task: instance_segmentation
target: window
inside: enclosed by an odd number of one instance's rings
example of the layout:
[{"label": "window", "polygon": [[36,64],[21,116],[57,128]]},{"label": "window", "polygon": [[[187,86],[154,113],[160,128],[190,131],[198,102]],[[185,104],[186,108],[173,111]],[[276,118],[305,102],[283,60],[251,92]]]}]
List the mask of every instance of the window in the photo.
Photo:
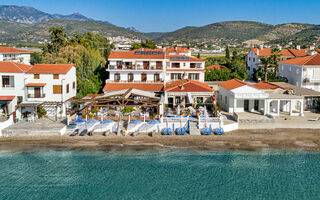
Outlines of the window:
[{"label": "window", "polygon": [[255,58],[253,58],[253,62],[255,62]]},{"label": "window", "polygon": [[184,68],[186,65],[186,63],[183,63]]},{"label": "window", "polygon": [[175,100],[176,100],[176,104],[180,104],[181,102],[181,98],[180,97],[176,97]]},{"label": "window", "polygon": [[73,89],[75,89],[76,85],[74,80],[73,85]]},{"label": "window", "polygon": [[249,57],[249,61],[251,61],[251,57]]},{"label": "window", "polygon": [[188,78],[192,80],[199,80],[199,73],[190,73]]},{"label": "window", "polygon": [[34,74],[34,79],[40,79],[40,75],[38,74]]},{"label": "window", "polygon": [[180,80],[181,78],[181,74],[179,73],[172,73],[171,75],[171,79],[174,80]]},{"label": "window", "polygon": [[17,103],[21,103],[23,100],[23,96],[18,96],[17,99]]},{"label": "window", "polygon": [[291,67],[290,65],[289,70],[291,73]]},{"label": "window", "polygon": [[13,88],[15,87],[14,82],[14,76],[2,76],[2,87],[5,88]]},{"label": "window", "polygon": [[282,65],[281,68],[282,72],[284,68]]},{"label": "window", "polygon": [[128,76],[128,80],[129,82],[133,82],[134,78],[134,77],[133,73],[129,73]]},{"label": "window", "polygon": [[296,74],[299,74],[299,69],[297,67],[296,72]]},{"label": "window", "polygon": [[69,84],[67,84],[66,87],[66,93],[69,93]]},{"label": "window", "polygon": [[53,94],[62,94],[62,85],[53,85]]},{"label": "window", "polygon": [[147,74],[143,73],[142,75],[141,73],[141,80],[142,82],[146,82],[147,80]]},{"label": "window", "polygon": [[160,75],[158,74],[154,74],[154,82],[159,82],[160,80]]},{"label": "window", "polygon": [[198,104],[202,104],[203,102],[203,97],[197,97],[197,102]]},{"label": "window", "polygon": [[59,79],[59,74],[53,74],[53,79]]},{"label": "window", "polygon": [[118,73],[117,72],[114,76],[114,80],[116,81],[120,81],[120,74]]},{"label": "window", "polygon": [[227,104],[227,96],[225,96],[225,104]]}]

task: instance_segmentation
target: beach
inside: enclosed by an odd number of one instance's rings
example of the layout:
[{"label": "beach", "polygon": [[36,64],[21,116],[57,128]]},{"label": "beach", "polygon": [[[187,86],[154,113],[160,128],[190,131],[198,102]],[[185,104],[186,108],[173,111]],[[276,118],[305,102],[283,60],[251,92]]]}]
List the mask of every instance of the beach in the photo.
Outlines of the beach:
[{"label": "beach", "polygon": [[204,136],[179,135],[163,135],[157,134],[153,137],[146,134],[140,134],[136,137],[128,136],[117,136],[114,134],[107,136],[103,136],[100,134],[96,134],[93,136],[79,136],[71,137],[67,135],[61,136],[22,136],[0,137],[0,149],[29,147],[31,149],[34,147],[70,148],[87,148],[106,150],[114,149],[118,150],[127,149],[137,149],[146,147],[151,148],[182,148],[198,150],[239,150],[250,151],[270,149],[273,150],[299,150],[320,152],[320,131],[313,129],[275,129],[263,130],[259,130],[239,130],[231,132],[221,136],[215,135]]}]

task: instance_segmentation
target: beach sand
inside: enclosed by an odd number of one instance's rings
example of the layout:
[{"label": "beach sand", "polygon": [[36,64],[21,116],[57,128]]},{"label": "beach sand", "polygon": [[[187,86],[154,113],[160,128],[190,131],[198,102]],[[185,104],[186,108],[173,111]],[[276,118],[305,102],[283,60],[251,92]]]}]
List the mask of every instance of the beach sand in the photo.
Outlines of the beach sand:
[{"label": "beach sand", "polygon": [[165,136],[159,134],[153,137],[151,137],[146,134],[140,134],[136,137],[128,136],[122,136],[110,135],[106,137],[96,133],[94,136],[79,136],[71,137],[67,135],[63,136],[38,136],[36,137],[28,136],[0,137],[0,149],[29,147],[31,149],[35,147],[64,148],[76,149],[77,148],[108,150],[134,149],[139,150],[140,147],[157,148],[182,148],[198,150],[241,150],[248,151],[269,149],[272,150],[296,150],[313,151],[320,152],[320,130],[310,129],[273,129],[271,130],[239,130],[231,132],[221,136],[216,135],[204,136],[177,135]]}]

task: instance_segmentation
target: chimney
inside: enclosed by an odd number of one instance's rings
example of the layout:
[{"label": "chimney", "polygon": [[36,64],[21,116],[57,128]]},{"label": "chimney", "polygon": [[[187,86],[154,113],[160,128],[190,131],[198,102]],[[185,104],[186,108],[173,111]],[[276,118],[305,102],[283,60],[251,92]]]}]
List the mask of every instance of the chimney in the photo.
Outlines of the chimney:
[{"label": "chimney", "polygon": [[259,49],[257,49],[257,56],[259,56]]},{"label": "chimney", "polygon": [[278,48],[281,52],[282,49],[282,46],[278,46]]},{"label": "chimney", "polygon": [[307,51],[309,56],[314,55],[317,53],[317,52],[313,50],[308,50],[310,51]]},{"label": "chimney", "polygon": [[264,47],[263,43],[261,46],[260,44],[260,49],[263,49]]},{"label": "chimney", "polygon": [[314,50],[315,48],[315,46],[310,46],[310,50]]},{"label": "chimney", "polygon": [[300,44],[299,46],[298,44],[296,47],[297,50],[300,50],[301,48]]}]

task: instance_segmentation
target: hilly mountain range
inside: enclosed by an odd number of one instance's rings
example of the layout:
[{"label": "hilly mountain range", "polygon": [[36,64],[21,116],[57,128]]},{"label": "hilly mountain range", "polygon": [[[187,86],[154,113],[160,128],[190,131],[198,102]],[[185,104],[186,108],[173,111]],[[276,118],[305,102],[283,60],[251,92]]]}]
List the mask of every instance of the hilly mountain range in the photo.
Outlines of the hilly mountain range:
[{"label": "hilly mountain range", "polygon": [[0,6],[0,42],[13,43],[36,43],[49,38],[48,29],[53,26],[60,26],[64,27],[67,34],[71,35],[74,33],[81,33],[89,31],[107,36],[122,36],[127,38],[140,39],[144,40],[149,39],[159,42],[171,42],[176,41],[190,43],[197,43],[201,42],[212,43],[219,45],[249,43],[257,43],[280,44],[284,45],[293,40],[295,44],[306,45],[310,45],[314,43],[320,44],[320,25],[296,23],[292,23],[276,25],[271,25],[257,22],[245,21],[238,21],[220,22],[207,25],[201,27],[189,26],[183,28],[172,32],[160,33],[162,32],[142,33],[133,27],[125,28],[116,26],[106,21],[98,21],[84,16],[79,13],[75,13],[70,15],[48,14],[31,7],[21,6]]}]

